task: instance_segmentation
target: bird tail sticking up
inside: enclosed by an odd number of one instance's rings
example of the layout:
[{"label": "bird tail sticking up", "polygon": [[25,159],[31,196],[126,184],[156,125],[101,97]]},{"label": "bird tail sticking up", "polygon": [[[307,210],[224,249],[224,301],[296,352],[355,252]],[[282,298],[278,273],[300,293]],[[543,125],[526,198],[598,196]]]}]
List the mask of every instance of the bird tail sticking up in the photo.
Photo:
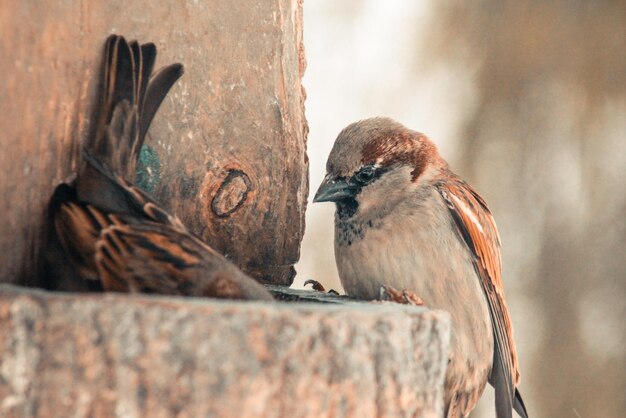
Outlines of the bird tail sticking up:
[{"label": "bird tail sticking up", "polygon": [[157,53],[155,45],[150,43],[140,45],[137,41],[127,42],[122,36],[112,35],[107,40],[105,46],[104,66],[99,111],[95,133],[86,142],[84,146],[85,151],[117,173],[132,182],[137,158],[150,124],[160,105],[170,89],[183,73],[183,66],[177,63],[165,66],[152,76],[152,72]]},{"label": "bird tail sticking up", "polygon": [[[155,45],[151,43],[140,44],[136,41],[128,42],[122,36],[112,35],[106,40],[100,95],[100,102],[97,108],[96,126],[83,145],[83,156],[85,161],[78,175],[78,199],[95,203],[103,202],[107,206],[108,193],[101,193],[111,187],[110,178],[120,176],[131,182],[134,181],[137,159],[150,124],[160,105],[170,89],[183,73],[183,66],[177,63],[165,66],[152,75],[157,53]],[[95,190],[99,191],[100,197],[93,194]]]}]

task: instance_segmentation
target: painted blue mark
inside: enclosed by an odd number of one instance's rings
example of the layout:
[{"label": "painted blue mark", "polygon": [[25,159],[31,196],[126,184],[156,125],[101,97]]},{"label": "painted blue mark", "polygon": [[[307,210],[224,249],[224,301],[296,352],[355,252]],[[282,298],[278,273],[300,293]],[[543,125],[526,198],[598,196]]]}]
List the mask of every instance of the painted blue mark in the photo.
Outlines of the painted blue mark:
[{"label": "painted blue mark", "polygon": [[140,151],[136,171],[136,175],[137,185],[145,191],[152,193],[160,181],[161,173],[161,164],[158,153],[151,147],[144,144]]}]

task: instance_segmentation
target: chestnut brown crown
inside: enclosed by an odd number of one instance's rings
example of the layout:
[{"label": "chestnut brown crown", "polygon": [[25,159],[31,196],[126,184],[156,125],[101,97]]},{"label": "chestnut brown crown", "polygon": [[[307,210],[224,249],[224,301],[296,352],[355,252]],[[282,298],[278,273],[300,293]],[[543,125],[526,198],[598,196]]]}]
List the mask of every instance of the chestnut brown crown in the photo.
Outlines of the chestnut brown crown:
[{"label": "chestnut brown crown", "polygon": [[347,176],[353,174],[361,167],[367,165],[377,165],[383,167],[402,164],[414,166],[413,179],[417,178],[429,163],[439,158],[436,146],[422,133],[410,129],[390,118],[378,117],[363,120],[350,124],[339,133],[327,163],[327,171],[336,175]]},{"label": "chestnut brown crown", "polygon": [[315,202],[328,201],[338,202],[353,198],[361,192],[362,188],[372,183],[390,171],[400,168],[410,168],[405,178],[407,182],[415,182],[428,167],[448,167],[439,155],[436,146],[422,133],[412,130],[389,118],[377,117],[359,121],[349,125],[340,132],[331,151],[327,164],[327,174],[314,199]]}]

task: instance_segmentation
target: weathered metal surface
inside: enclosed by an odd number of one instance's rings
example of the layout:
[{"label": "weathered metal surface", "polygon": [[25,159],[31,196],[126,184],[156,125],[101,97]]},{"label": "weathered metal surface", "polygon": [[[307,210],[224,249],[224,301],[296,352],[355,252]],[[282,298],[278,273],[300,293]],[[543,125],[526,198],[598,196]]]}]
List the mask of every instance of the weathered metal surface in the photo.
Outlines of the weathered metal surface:
[{"label": "weathered metal surface", "polygon": [[142,158],[140,181],[168,209],[177,213],[188,227],[255,277],[278,283],[290,283],[304,228],[304,212],[308,190],[305,144],[307,130],[303,107],[304,95],[300,82],[303,70],[301,1],[284,0],[240,2],[226,0],[138,2],[71,0],[52,2],[12,0],[0,2],[0,110],[0,209],[0,281],[35,284],[40,273],[45,207],[54,186],[71,174],[77,163],[79,142],[88,132],[103,42],[112,31],[143,42],[154,41],[159,49],[158,63],[183,62],[187,71],[168,97],[154,121]]},{"label": "weathered metal surface", "polygon": [[341,304],[348,305],[355,304],[362,305],[365,303],[379,303],[378,301],[366,302],[348,297],[349,296],[325,292],[299,289],[293,289],[282,286],[272,285],[265,285],[266,289],[269,290],[276,300],[286,302],[324,303],[325,304]]},{"label": "weathered metal surface", "polygon": [[53,293],[0,285],[0,416],[9,418],[26,417],[262,417],[266,418],[331,417],[407,417],[440,418],[443,405],[443,385],[448,356],[449,316],[443,312],[392,304],[355,303],[351,305],[295,303],[230,302],[193,298],[153,297],[142,295]]}]

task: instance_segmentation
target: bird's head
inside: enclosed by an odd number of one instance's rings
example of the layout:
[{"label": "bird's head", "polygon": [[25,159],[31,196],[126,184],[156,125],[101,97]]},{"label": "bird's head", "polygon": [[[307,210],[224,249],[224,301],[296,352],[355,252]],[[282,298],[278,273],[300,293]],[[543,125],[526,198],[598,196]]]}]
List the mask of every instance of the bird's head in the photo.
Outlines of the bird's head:
[{"label": "bird's head", "polygon": [[371,118],[351,124],[341,131],[334,144],[327,162],[327,173],[314,198],[314,202],[322,202],[331,201],[337,203],[338,215],[342,217],[363,216],[369,218],[384,215],[414,191],[416,192],[436,176],[445,163],[439,156],[435,146],[424,134],[411,130],[388,118]]}]

